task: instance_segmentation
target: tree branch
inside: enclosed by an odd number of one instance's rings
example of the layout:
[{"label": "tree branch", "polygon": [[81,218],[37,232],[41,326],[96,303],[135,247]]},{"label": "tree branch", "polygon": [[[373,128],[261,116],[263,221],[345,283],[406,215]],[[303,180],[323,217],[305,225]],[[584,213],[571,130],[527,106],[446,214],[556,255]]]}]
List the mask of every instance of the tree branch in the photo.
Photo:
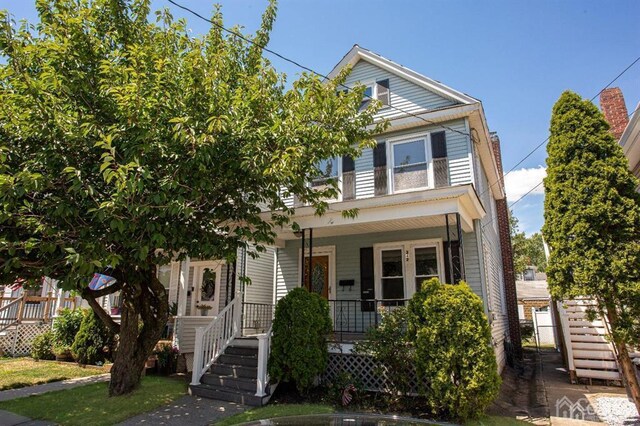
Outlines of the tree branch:
[{"label": "tree branch", "polygon": [[105,325],[115,334],[120,334],[120,324],[116,323],[111,317],[100,305],[92,296],[85,292],[92,290],[86,289],[81,292],[82,296],[88,303],[92,309]]}]

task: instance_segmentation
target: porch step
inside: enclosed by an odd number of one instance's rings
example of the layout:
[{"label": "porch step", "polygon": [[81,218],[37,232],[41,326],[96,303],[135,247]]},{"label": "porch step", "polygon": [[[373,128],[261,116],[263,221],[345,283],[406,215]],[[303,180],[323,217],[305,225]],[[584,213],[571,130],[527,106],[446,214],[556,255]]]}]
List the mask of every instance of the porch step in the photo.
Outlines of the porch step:
[{"label": "porch step", "polygon": [[231,402],[252,406],[261,406],[267,403],[271,396],[269,395],[262,397],[255,396],[255,388],[253,391],[237,390],[226,388],[221,388],[214,386],[205,384],[201,384],[196,386],[191,385],[189,388],[191,395]]},{"label": "porch step", "polygon": [[225,389],[243,390],[255,392],[256,390],[256,381],[254,377],[253,379],[247,378],[238,378],[231,375],[220,375],[207,373],[201,378],[201,382],[214,388]]},{"label": "porch step", "polygon": [[200,385],[189,385],[189,392],[193,395],[254,406],[260,406],[267,403],[275,386],[270,386],[269,395],[262,397],[255,396],[257,384],[257,339],[236,339],[215,362],[207,373],[202,376]]},{"label": "porch step", "polygon": [[216,363],[211,367],[210,372],[211,374],[215,374],[223,376],[231,376],[235,378],[257,378],[257,367],[249,367],[234,365],[218,364]]},{"label": "porch step", "polygon": [[225,365],[233,365],[247,367],[257,367],[258,363],[257,355],[253,356],[245,356],[241,355],[229,354],[225,351],[226,352],[218,357],[217,363]]}]

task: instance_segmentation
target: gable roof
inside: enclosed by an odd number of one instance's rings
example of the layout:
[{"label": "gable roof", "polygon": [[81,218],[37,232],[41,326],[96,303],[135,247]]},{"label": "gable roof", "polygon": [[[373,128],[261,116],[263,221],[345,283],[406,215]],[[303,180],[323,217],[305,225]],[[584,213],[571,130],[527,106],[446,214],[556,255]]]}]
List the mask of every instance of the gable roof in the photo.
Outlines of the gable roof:
[{"label": "gable roof", "polygon": [[447,99],[464,104],[471,104],[481,102],[470,96],[449,87],[437,81],[420,74],[408,68],[394,62],[356,44],[352,48],[332,70],[328,75],[329,80],[335,78],[342,69],[348,65],[354,66],[359,60],[364,60],[403,78],[439,95]]}]

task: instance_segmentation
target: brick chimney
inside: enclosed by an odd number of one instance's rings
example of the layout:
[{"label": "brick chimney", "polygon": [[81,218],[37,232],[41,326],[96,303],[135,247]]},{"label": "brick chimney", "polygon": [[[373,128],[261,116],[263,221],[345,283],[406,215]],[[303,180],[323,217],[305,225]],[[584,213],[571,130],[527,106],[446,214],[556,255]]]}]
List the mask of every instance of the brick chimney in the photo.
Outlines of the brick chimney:
[{"label": "brick chimney", "polygon": [[617,87],[603,90],[600,95],[600,106],[605,118],[611,127],[611,132],[617,140],[619,140],[629,121],[628,117],[628,113],[622,91]]},{"label": "brick chimney", "polygon": [[[504,285],[509,335],[514,352],[515,358],[521,360],[523,357],[522,345],[519,321],[514,267],[513,258],[513,251],[511,239],[509,215],[509,210],[506,198],[499,200],[495,200],[497,213],[499,236],[501,251]],[[491,132],[490,136],[492,149],[495,157],[500,178],[500,185],[504,188],[503,170],[501,154],[500,140],[496,132]]]}]

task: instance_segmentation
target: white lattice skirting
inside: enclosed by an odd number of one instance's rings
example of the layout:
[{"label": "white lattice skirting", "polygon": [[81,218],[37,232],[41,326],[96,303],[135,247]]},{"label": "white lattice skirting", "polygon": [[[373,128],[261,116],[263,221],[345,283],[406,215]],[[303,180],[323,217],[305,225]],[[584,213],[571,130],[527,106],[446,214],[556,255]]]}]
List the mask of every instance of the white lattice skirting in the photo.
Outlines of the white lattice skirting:
[{"label": "white lattice skirting", "polygon": [[20,356],[29,355],[31,351],[31,345],[35,337],[51,329],[51,323],[26,323],[24,324],[18,324],[4,331],[0,336],[0,350],[10,356]]},{"label": "white lattice skirting", "polygon": [[[377,363],[371,356],[359,354],[330,353],[326,370],[322,377],[322,381],[326,383],[334,381],[343,373],[349,374],[354,380],[360,383],[365,390],[380,392],[390,392],[390,385],[388,379],[388,369],[383,365]],[[415,373],[411,373],[410,389],[413,393],[417,392],[418,385],[418,381]]]}]

